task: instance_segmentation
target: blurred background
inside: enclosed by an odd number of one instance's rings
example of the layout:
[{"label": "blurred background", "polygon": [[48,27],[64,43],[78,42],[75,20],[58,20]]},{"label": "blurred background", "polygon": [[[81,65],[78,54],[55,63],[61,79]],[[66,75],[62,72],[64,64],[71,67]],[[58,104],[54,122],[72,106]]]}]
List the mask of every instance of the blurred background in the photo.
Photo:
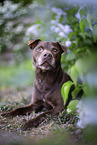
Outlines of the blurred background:
[{"label": "blurred background", "polygon": [[33,81],[34,75],[31,57],[32,52],[29,49],[27,45],[27,41],[32,40],[39,38],[42,40],[53,41],[58,41],[68,47],[68,51],[67,54],[62,56],[62,67],[66,72],[70,72],[70,69],[79,58],[85,58],[96,52],[97,48],[97,20],[96,11],[97,13],[96,6],[96,1],[86,1],[78,2],[75,0],[71,0],[68,2],[65,0],[57,1],[59,0],[50,1],[52,0],[27,0],[23,1],[15,0],[5,1],[7,0],[2,0],[0,3],[0,77],[0,86],[8,86],[12,85],[19,86],[31,85]]},{"label": "blurred background", "polygon": [[[12,87],[16,88],[32,86],[34,78],[34,67],[32,63],[32,52],[27,45],[27,41],[36,39],[38,38],[44,41],[58,41],[62,44],[68,47],[67,53],[62,55],[61,61],[63,70],[73,76],[75,76],[77,72],[82,80],[86,85],[84,88],[84,101],[81,102],[78,107],[78,111],[80,120],[77,125],[83,128],[88,124],[97,124],[97,81],[97,4],[96,0],[80,0],[82,1],[74,0],[41,0],[11,0],[7,1],[5,0],[1,0],[0,3],[0,89],[6,90],[8,88]],[[93,135],[96,134],[97,136],[97,130]],[[73,72],[70,71],[73,67]]]}]

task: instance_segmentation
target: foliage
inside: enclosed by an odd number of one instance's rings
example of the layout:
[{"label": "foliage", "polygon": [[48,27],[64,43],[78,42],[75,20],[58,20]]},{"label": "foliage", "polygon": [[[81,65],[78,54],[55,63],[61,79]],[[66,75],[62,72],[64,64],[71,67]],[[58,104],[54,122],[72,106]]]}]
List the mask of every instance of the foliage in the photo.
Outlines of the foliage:
[{"label": "foliage", "polygon": [[[91,11],[87,9],[87,6],[82,9],[78,6],[69,5],[65,2],[64,2],[68,8],[64,7],[64,5],[55,3],[51,6],[48,2],[44,0],[45,5],[43,5],[39,0],[39,5],[37,2],[29,5],[24,8],[21,4],[13,4],[10,2],[5,2],[3,6],[0,6],[1,20],[0,27],[1,31],[0,35],[0,41],[1,46],[0,50],[1,52],[5,52],[6,50],[11,51],[18,52],[22,51],[22,55],[26,50],[27,41],[31,39],[39,38],[43,40],[54,41],[58,41],[67,46],[69,48],[68,49],[67,53],[62,56],[62,67],[63,67],[65,71],[70,71],[71,66],[74,65],[75,61],[80,58],[84,57],[91,54],[93,52],[95,52],[97,45],[96,38],[96,29],[97,29],[95,16],[92,16]],[[35,22],[33,25],[33,21],[28,24],[24,25],[26,24],[22,21],[21,23],[21,19],[23,16],[26,20],[30,13],[34,15],[35,17]]]},{"label": "foliage", "polygon": [[77,72],[77,67],[74,65],[71,69],[71,77],[73,81],[74,82],[69,81],[63,84],[61,91],[62,97],[63,97],[64,105],[66,104],[69,99],[70,96],[69,95],[70,90],[73,85],[75,88],[71,93],[72,99],[71,101],[67,107],[67,112],[70,113],[74,112],[79,102],[77,99],[76,101],[77,97],[77,96],[82,89],[83,89],[84,85],[85,84],[77,84],[78,79],[79,75],[78,70]]},{"label": "foliage", "polygon": [[[42,14],[42,16],[38,15],[37,14],[37,18],[35,24],[30,27],[30,31],[29,32],[29,28],[26,33],[29,38],[34,35],[35,35],[35,33],[37,38],[41,38],[43,40],[54,41],[58,41],[67,46],[68,46],[68,50],[67,53],[62,56],[62,67],[63,67],[65,71],[70,70],[71,66],[74,65],[75,61],[80,58],[82,58],[96,51],[97,44],[96,39],[96,22],[90,13],[88,13],[88,11],[86,7],[83,9],[82,10],[79,6],[75,7],[71,6],[67,9],[63,7],[50,7],[52,8],[47,7],[46,10],[44,6],[40,6],[40,10],[43,9]],[[45,17],[45,15],[48,15],[48,17]],[[35,29],[34,30],[34,31],[31,30]]]},{"label": "foliage", "polygon": [[33,0],[19,0],[21,1],[17,0],[11,0],[12,2],[17,3],[22,3],[23,6],[25,6],[33,2]]},{"label": "foliage", "polygon": [[26,14],[27,13],[26,9],[22,8],[21,5],[22,4],[14,4],[10,2],[8,2],[6,1],[3,6],[1,4],[0,7],[0,13],[1,17],[0,24],[0,32],[1,30],[0,37],[0,52],[11,51],[13,48],[14,52],[16,50],[20,50],[18,49],[22,48],[23,43],[21,39],[21,36],[24,35],[23,28],[24,30],[24,28],[23,24],[19,20],[21,16]]},{"label": "foliage", "polygon": [[[75,84],[70,81],[69,81],[63,85],[61,90],[62,98],[63,96],[64,106],[69,99],[69,94],[71,86]],[[71,100],[71,101],[67,107],[68,108],[66,108],[68,113],[71,113],[75,111],[76,107],[78,104],[78,100],[75,100],[77,95],[80,90],[78,88],[77,94],[73,96],[72,94],[72,99],[74,100]],[[74,92],[76,90],[75,88]],[[74,98],[73,99],[73,97],[74,97]]]}]

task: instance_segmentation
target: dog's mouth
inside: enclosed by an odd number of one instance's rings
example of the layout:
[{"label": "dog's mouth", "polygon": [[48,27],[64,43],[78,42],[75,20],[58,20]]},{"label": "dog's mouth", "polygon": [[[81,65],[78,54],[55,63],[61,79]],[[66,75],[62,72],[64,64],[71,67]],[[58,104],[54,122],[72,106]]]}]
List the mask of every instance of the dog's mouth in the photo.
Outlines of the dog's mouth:
[{"label": "dog's mouth", "polygon": [[48,71],[53,69],[54,67],[50,62],[46,61],[42,62],[39,66],[38,64],[38,68],[39,68],[44,71]]},{"label": "dog's mouth", "polygon": [[48,61],[44,61],[41,65],[42,66],[49,66],[47,65],[51,66],[51,65]]}]

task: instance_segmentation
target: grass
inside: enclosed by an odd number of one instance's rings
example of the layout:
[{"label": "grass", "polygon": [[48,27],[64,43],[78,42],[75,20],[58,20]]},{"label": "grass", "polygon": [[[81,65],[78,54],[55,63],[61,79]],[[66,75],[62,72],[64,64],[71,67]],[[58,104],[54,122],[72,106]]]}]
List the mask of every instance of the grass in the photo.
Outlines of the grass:
[{"label": "grass", "polygon": [[28,61],[24,62],[19,65],[3,66],[0,67],[0,87],[4,87],[15,86],[13,87],[27,86],[32,85],[32,83],[34,79],[34,66],[33,68],[32,63],[29,59]]}]

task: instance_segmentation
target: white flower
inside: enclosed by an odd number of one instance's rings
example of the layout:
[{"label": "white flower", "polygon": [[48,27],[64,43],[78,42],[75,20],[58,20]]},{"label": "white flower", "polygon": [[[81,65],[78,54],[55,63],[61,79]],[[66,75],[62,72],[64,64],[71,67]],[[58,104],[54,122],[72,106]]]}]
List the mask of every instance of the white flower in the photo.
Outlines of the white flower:
[{"label": "white flower", "polygon": [[58,15],[68,15],[60,8],[52,7],[52,9],[51,10]]},{"label": "white flower", "polygon": [[72,32],[72,30],[69,25],[65,25],[64,27],[64,31],[66,34],[70,34],[68,33]]},{"label": "white flower", "polygon": [[59,32],[59,34],[58,35],[63,38],[66,37],[67,37],[64,32]]},{"label": "white flower", "polygon": [[17,10],[17,9],[19,6],[19,4],[12,4],[12,2],[8,1],[10,2],[6,1],[5,0],[4,5],[2,9],[2,13],[6,13],[7,11],[12,12],[16,10]]},{"label": "white flower", "polygon": [[29,36],[31,34],[37,35],[38,33],[38,28],[40,25],[41,24],[36,24],[34,25],[33,25],[27,29],[26,33],[24,34],[27,36]]},{"label": "white flower", "polygon": [[51,31],[55,31],[55,27],[56,28],[53,24],[50,28]]},{"label": "white flower", "polygon": [[50,30],[55,32],[56,33],[60,32],[60,28],[59,28],[55,26],[51,26],[50,29]]},{"label": "white flower", "polygon": [[65,44],[68,48],[71,44],[71,41],[67,40],[65,43]]},{"label": "white flower", "polygon": [[60,28],[56,27],[55,30],[56,33],[60,32]]},{"label": "white flower", "polygon": [[21,32],[22,30],[23,32],[23,28],[24,28],[22,24],[18,25],[16,29],[15,30],[15,31],[17,34]]},{"label": "white flower", "polygon": [[60,23],[56,24],[58,25],[58,28],[59,26],[62,30],[63,31],[67,34],[70,34],[68,33],[72,32],[72,30],[69,25],[63,25]]},{"label": "white flower", "polygon": [[13,6],[13,4],[10,6],[11,10],[12,11],[13,11],[17,10],[18,6],[18,4],[14,4]]},{"label": "white flower", "polygon": [[68,35],[71,31],[72,33],[72,30],[69,25],[64,25],[60,23],[56,22],[58,21],[52,20],[51,19],[51,23],[52,25],[50,29],[56,32],[57,34],[59,31],[59,36],[61,36],[62,34],[62,38],[64,34],[64,36],[65,38],[67,34]]},{"label": "white flower", "polygon": [[56,20],[55,20],[51,20],[51,24],[55,24],[56,26],[57,22]]},{"label": "white flower", "polygon": [[64,32],[64,25],[63,25],[60,23],[58,23],[57,26],[60,27]]}]

